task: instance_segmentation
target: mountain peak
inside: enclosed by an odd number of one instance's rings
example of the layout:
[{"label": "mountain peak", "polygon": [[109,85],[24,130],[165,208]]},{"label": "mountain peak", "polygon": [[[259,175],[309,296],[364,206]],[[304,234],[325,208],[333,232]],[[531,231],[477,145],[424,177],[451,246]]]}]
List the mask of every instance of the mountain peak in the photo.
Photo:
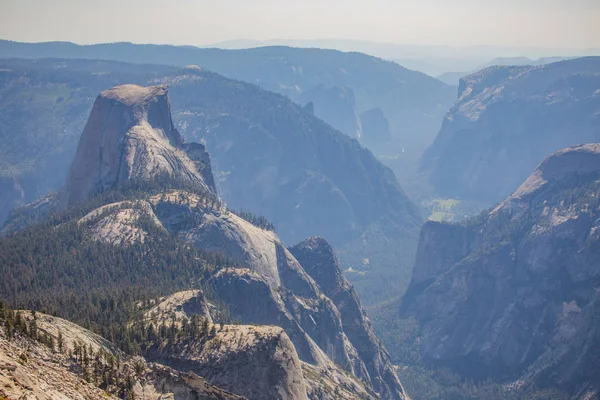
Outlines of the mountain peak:
[{"label": "mountain peak", "polygon": [[150,86],[146,87],[133,84],[124,84],[105,90],[100,93],[100,97],[120,102],[127,106],[141,105],[146,104],[152,101],[156,101],[158,97],[167,96],[168,92],[168,86],[164,85]]},{"label": "mountain peak", "polygon": [[600,143],[590,143],[566,148],[555,152],[546,158],[517,190],[512,195],[499,205],[497,209],[501,208],[505,205],[514,200],[521,199],[533,193],[551,181],[562,181],[578,175],[585,175],[589,174],[600,173]]},{"label": "mountain peak", "polygon": [[171,116],[171,108],[166,85],[144,87],[136,85],[126,84],[103,91],[97,98],[82,134],[61,201],[63,207],[76,203],[92,195],[134,180],[152,181],[160,177],[169,177],[193,186],[202,191],[215,192],[209,158],[203,145],[194,143],[186,144],[174,125]]}]

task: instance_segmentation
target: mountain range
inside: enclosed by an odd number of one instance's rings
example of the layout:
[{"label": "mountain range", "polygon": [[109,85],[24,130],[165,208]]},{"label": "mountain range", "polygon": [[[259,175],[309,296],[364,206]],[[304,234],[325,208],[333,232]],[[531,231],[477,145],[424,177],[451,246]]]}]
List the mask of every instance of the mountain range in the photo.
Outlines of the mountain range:
[{"label": "mountain range", "polygon": [[[396,63],[360,53],[312,48],[298,48],[275,46],[236,50],[227,50],[212,48],[198,48],[190,46],[140,45],[129,43],[113,43],[81,46],[67,42],[25,43],[0,41],[0,58],[55,58],[112,60],[142,64],[169,65],[182,67],[196,65],[230,78],[244,81],[287,96],[301,105],[313,100],[316,106],[315,115],[324,117],[331,115],[327,110],[320,110],[319,93],[330,91],[338,87],[352,89],[357,114],[376,108],[381,109],[390,126],[391,142],[367,143],[377,155],[401,154],[402,158],[419,157],[423,151],[433,140],[443,116],[454,100],[456,89],[420,72],[409,70]],[[414,178],[414,171],[403,163],[389,163],[402,183]],[[325,106],[344,108],[345,97],[329,97],[335,102],[339,101],[341,105],[329,104]],[[338,115],[334,113],[334,118],[324,120],[335,127],[339,127]],[[347,126],[355,123],[355,116],[351,114],[341,123]],[[347,133],[354,137],[356,132],[351,128]]]},{"label": "mountain range", "polygon": [[[395,180],[394,174],[356,141],[337,131],[285,97],[193,67],[139,66],[115,62],[78,60],[6,60],[1,63],[3,114],[2,159],[8,161],[2,171],[8,198],[2,211],[5,216],[16,205],[30,202],[58,188],[66,178],[69,162],[75,154],[77,141],[94,98],[93,91],[98,92],[112,85],[126,83],[169,85],[173,98],[174,123],[185,138],[204,142],[212,158],[212,170],[222,198],[231,208],[249,211],[270,218],[285,243],[294,243],[308,236],[324,236],[339,250],[344,264],[367,272],[353,275],[360,291],[374,281],[385,282],[384,290],[366,300],[386,299],[407,284],[421,219],[419,212]],[[389,252],[390,243],[395,243],[393,252]],[[105,172],[112,176],[118,172]]]},{"label": "mountain range", "polygon": [[[234,397],[232,393],[254,399],[362,398],[406,399],[405,393],[383,345],[377,339],[355,291],[342,276],[336,256],[325,239],[312,237],[287,250],[267,222],[248,213],[234,214],[219,199],[212,179],[210,159],[203,145],[185,141],[174,125],[166,85],[146,87],[128,84],[102,91],[95,101],[81,137],[65,186],[45,200],[46,217],[1,239],[2,298],[9,299],[11,307],[27,307],[43,302],[42,308],[97,329],[125,349],[145,357],[134,363],[135,374],[126,386],[113,385],[116,392],[134,393],[137,385],[165,391],[167,383],[177,399],[192,389],[211,398]],[[105,369],[115,356],[124,364],[128,359],[104,341],[99,348],[87,343],[99,340],[89,332],[44,315],[27,317],[3,307],[3,318],[11,328],[2,343],[30,338],[47,344],[65,341],[65,335],[83,335],[73,342],[69,360],[78,361],[85,381],[102,385],[90,378],[89,358],[96,353],[96,369]],[[114,301],[126,301],[116,312],[125,313],[123,325],[116,324]],[[174,381],[163,377],[162,389],[147,375],[170,375]],[[43,390],[42,385],[24,384],[26,392]],[[93,296],[108,296],[109,301],[98,307]],[[9,368],[18,383],[24,368]],[[138,287],[142,291],[141,298],[130,297]],[[149,293],[168,293],[161,298],[148,297]],[[54,243],[49,248],[36,247],[41,242]],[[27,279],[32,276],[27,286],[14,285]],[[25,215],[36,205],[21,210]],[[105,388],[112,388],[108,377]],[[43,321],[53,320],[49,328]],[[185,378],[179,370],[190,372]],[[167,367],[150,365],[153,361]]]},{"label": "mountain range", "polygon": [[[0,60],[0,221],[5,222],[0,237],[0,397],[61,398],[81,394],[90,398],[333,399],[414,399],[431,400],[598,399],[600,337],[598,328],[600,185],[600,57],[590,57],[529,65],[495,65],[461,78],[455,105],[446,104],[447,85],[389,62],[366,55],[325,50],[271,47],[234,51],[121,43],[87,46],[59,43],[26,44],[0,41],[0,54],[26,57]],[[439,207],[425,225],[419,211]],[[435,141],[431,127],[443,120]],[[405,185],[420,203],[417,207],[404,190]],[[496,63],[522,63],[513,58]]]}]

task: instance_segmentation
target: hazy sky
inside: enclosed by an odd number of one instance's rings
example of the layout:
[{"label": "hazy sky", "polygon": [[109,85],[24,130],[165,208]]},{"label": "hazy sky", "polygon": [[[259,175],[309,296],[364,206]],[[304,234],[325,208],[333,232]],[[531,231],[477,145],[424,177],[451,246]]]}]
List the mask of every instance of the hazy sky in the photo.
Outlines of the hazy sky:
[{"label": "hazy sky", "polygon": [[0,0],[0,38],[23,41],[40,41],[59,40],[86,43],[121,41],[200,45],[233,39],[291,39],[344,38],[408,44],[442,44],[463,46],[482,44],[514,46],[537,46],[561,48],[581,48],[600,47],[600,0],[360,0],[161,0]]}]

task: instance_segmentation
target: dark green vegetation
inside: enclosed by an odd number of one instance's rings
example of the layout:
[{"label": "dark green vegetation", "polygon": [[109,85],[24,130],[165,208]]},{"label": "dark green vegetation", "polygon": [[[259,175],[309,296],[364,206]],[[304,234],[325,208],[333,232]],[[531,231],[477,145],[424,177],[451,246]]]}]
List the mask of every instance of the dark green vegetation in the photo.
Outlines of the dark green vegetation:
[{"label": "dark green vegetation", "polygon": [[[177,321],[173,320],[168,324],[164,322],[159,325],[144,320],[141,316],[150,304],[157,304],[150,301],[119,304],[137,310],[136,315],[132,321],[119,325],[119,335],[116,339],[126,354],[117,351],[101,348],[96,352],[92,346],[76,339],[70,344],[60,331],[56,337],[39,327],[38,312],[16,311],[0,301],[0,326],[4,331],[4,335],[8,340],[17,342],[22,346],[30,347],[33,341],[48,348],[54,355],[61,354],[66,356],[61,362],[66,364],[70,372],[77,374],[84,381],[122,399],[132,400],[135,398],[134,387],[136,380],[142,378],[147,366],[141,358],[132,359],[127,355],[140,355],[152,346],[163,344],[172,344],[188,345],[191,341],[196,346],[202,346],[224,328],[224,324],[211,324],[204,318],[197,315]],[[28,364],[28,350],[20,354],[18,361],[22,364]]]},{"label": "dark green vegetation", "polygon": [[[53,336],[38,329],[37,322],[37,316],[34,310],[30,315],[24,315],[22,311],[15,311],[0,301],[0,320],[8,340],[25,340],[30,339],[48,347],[51,351],[68,355],[69,368],[87,382],[92,383],[107,392],[118,396],[124,399],[133,399],[134,374],[126,369],[125,364],[121,362],[121,357],[102,351],[95,353],[93,349],[81,343],[77,342],[67,344],[60,334],[56,340]],[[25,352],[20,355],[20,362],[25,364],[29,361]],[[73,348],[67,350],[68,346]]]},{"label": "dark green vegetation", "polygon": [[399,367],[397,372],[407,392],[413,399],[426,400],[525,400],[533,399],[544,400],[563,400],[572,399],[568,392],[558,389],[543,389],[530,384],[519,386],[501,383],[491,376],[477,380],[460,375],[448,367],[437,367],[433,364],[424,363],[420,353],[419,340],[420,332],[418,322],[413,318],[402,318],[397,314],[401,303],[396,301],[376,306],[369,309],[369,314],[377,332],[378,337],[384,342],[393,360]]},{"label": "dark green vegetation", "polygon": [[223,255],[203,252],[190,245],[179,241],[151,222],[140,218],[138,225],[149,233],[147,240],[127,246],[116,246],[94,240],[77,224],[77,220],[98,206],[128,199],[134,199],[142,193],[159,192],[165,185],[142,183],[126,189],[108,191],[64,212],[54,213],[24,229],[0,239],[0,296],[10,307],[35,310],[64,318],[88,328],[128,350],[126,327],[129,322],[139,316],[140,310],[136,303],[185,289],[202,288],[204,281],[216,268],[233,265],[232,261]]},{"label": "dark green vegetation", "polygon": [[[284,97],[245,83],[226,79],[218,75],[193,68],[183,69],[161,66],[135,65],[103,61],[67,60],[5,60],[0,62],[0,101],[4,106],[2,115],[6,120],[1,136],[3,153],[11,154],[5,176],[14,178],[25,192],[20,200],[3,206],[5,210],[20,202],[28,202],[61,186],[76,148],[76,144],[96,94],[106,88],[122,83],[152,84],[165,83],[170,86],[174,121],[187,140],[206,142],[220,194],[230,207],[263,215],[271,221],[284,241],[290,244],[312,235],[323,236],[337,248],[344,268],[352,267],[360,273],[350,275],[367,304],[399,295],[408,282],[421,216],[395,180],[394,174],[356,141],[339,132]],[[28,104],[11,100],[50,92],[53,102],[42,113],[26,112]],[[80,110],[77,119],[65,111],[64,104],[71,104],[70,109]],[[384,289],[375,296],[369,296],[368,288],[374,285]]]},{"label": "dark green vegetation", "polygon": [[274,224],[270,222],[267,218],[263,216],[259,216],[248,211],[242,210],[239,211],[230,209],[229,211],[233,213],[256,226],[262,229],[273,231],[275,230]]}]

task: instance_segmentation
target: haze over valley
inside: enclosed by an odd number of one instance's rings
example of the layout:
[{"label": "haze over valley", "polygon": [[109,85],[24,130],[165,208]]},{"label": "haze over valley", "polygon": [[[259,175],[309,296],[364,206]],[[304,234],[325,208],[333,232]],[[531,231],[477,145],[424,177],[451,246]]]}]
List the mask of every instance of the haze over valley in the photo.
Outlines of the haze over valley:
[{"label": "haze over valley", "polygon": [[600,4],[592,0],[408,2],[274,2],[270,0],[211,3],[182,0],[166,3],[139,0],[96,2],[7,0],[0,8],[0,399],[255,399],[510,400],[515,399],[600,400],[600,24]]}]

